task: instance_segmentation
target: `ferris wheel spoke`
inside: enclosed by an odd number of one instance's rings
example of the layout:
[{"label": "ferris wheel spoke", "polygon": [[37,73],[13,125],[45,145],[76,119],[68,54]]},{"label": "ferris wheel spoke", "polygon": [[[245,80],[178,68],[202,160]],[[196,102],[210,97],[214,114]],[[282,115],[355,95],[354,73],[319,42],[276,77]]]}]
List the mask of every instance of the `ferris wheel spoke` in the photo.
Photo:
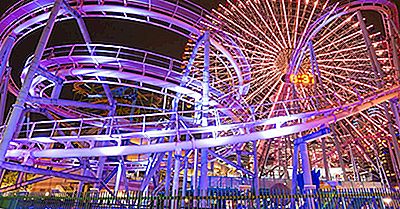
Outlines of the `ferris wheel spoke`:
[{"label": "ferris wheel spoke", "polygon": [[[270,85],[271,81],[276,80],[276,78],[280,75],[277,73],[269,79],[264,82],[261,84],[262,86],[258,88],[247,97],[252,98],[257,94],[258,94],[262,91],[266,89],[275,89],[273,88],[268,88],[267,85]],[[265,77],[269,77],[269,74],[268,74],[266,75],[265,76]],[[279,82],[275,82],[275,87],[278,83]],[[258,79],[263,79],[263,77],[261,77]],[[263,102],[262,102],[259,104],[263,104]],[[270,73],[272,73],[271,71]]]},{"label": "ferris wheel spoke", "polygon": [[263,27],[264,25],[272,36],[273,38],[274,36],[275,42],[276,42],[280,45],[279,49],[281,49],[285,48],[282,44],[278,37],[276,36],[274,32],[270,26],[266,21],[264,17],[260,14],[260,9],[256,8],[253,2],[254,1],[249,1],[249,5],[251,6],[253,10],[251,11],[254,11],[262,22],[263,23]]},{"label": "ferris wheel spoke", "polygon": [[[305,39],[305,35],[307,34],[305,34],[309,26],[314,14],[318,4],[318,0],[314,2],[314,5],[310,15],[308,18],[307,23],[303,31],[302,37],[301,38],[299,42],[299,43],[303,43],[301,42]],[[305,4],[308,5],[308,4],[309,3]],[[303,10],[306,11],[306,9]],[[308,0],[307,1],[308,3]]]},{"label": "ferris wheel spoke", "polygon": [[[362,32],[360,31],[357,32],[348,34],[348,35],[343,36],[339,38],[334,41],[327,40],[325,41],[324,39],[323,45],[319,44],[320,45],[315,44],[315,53],[319,53],[321,51],[327,50],[326,49],[338,44],[346,44],[358,38],[357,36],[362,36]],[[320,39],[319,41],[321,41]]]},{"label": "ferris wheel spoke", "polygon": [[294,46],[292,45],[290,33],[289,26],[288,17],[286,9],[286,5],[285,0],[281,0],[281,4],[283,8],[282,7],[284,19],[285,20],[286,32],[288,42],[288,46],[289,48],[293,48]]},{"label": "ferris wheel spoke", "polygon": [[[327,41],[325,40],[329,37],[338,33],[338,31],[346,31],[346,33],[348,33],[353,30],[343,30],[343,27],[351,21],[355,16],[355,14],[353,14],[347,18],[343,21],[340,20],[343,20],[339,18],[335,20],[327,26],[325,27],[328,29],[323,31],[319,36],[320,38],[314,43],[315,48],[317,48],[322,45],[324,44],[322,43]],[[350,27],[360,32],[360,31],[358,28],[358,23],[353,23],[353,26]],[[339,24],[337,23],[340,22]]]},{"label": "ferris wheel spoke", "polygon": [[333,56],[333,55],[342,53],[356,50],[357,49],[366,49],[365,46],[366,45],[360,45],[356,46],[348,48],[342,49],[335,51],[333,51],[326,53],[317,54],[316,57],[319,58],[317,57],[329,56]]},{"label": "ferris wheel spoke", "polygon": [[[386,134],[389,134],[389,132],[383,128],[382,127],[382,126],[373,120],[372,121],[371,117],[362,112],[361,111],[360,115],[371,124],[373,125],[382,132]],[[387,121],[387,119],[383,118],[380,119],[383,119],[386,123]]]},{"label": "ferris wheel spoke", "polygon": [[[331,80],[331,79],[324,77],[321,78],[323,79],[329,83],[340,88],[341,89],[342,89],[351,94],[357,97],[357,94],[355,92],[340,84]],[[342,98],[342,101],[346,101],[346,99]],[[329,88],[328,86],[325,87]],[[338,94],[337,96],[339,97]],[[333,93],[335,93],[334,91]]]},{"label": "ferris wheel spoke", "polygon": [[[272,51],[253,42],[247,40],[241,37],[236,37],[238,36],[228,33],[227,33],[236,39],[244,44],[248,44],[253,47],[257,49],[260,49],[261,52],[258,52],[247,48],[241,47],[239,49],[246,52],[257,53],[258,53],[261,55],[266,52],[267,52],[269,56],[271,54],[273,55],[277,55],[277,52],[274,47],[270,46],[269,47],[274,51]],[[226,46],[232,48],[238,48],[238,47],[226,44],[223,44]]]},{"label": "ferris wheel spoke", "polygon": [[273,20],[274,20],[275,26],[277,29],[279,33],[280,37],[281,37],[284,44],[285,45],[284,48],[288,48],[288,44],[284,36],[281,28],[279,23],[278,22],[270,4],[269,1],[265,1],[267,5],[269,11],[271,15]]},{"label": "ferris wheel spoke", "polygon": [[376,87],[365,83],[363,83],[353,79],[354,78],[349,77],[345,77],[338,74],[336,74],[326,71],[322,69],[320,69],[321,72],[332,77],[334,77],[342,79],[342,80],[362,86],[369,88],[372,90],[375,90],[380,89]]},{"label": "ferris wheel spoke", "polygon": [[[333,75],[334,72],[337,71],[337,72],[344,71],[348,72],[351,75],[358,75],[356,76],[365,75],[372,75],[372,73],[371,71],[359,70],[351,68],[345,67],[340,67],[338,64],[337,66],[333,65],[328,65],[320,64],[318,65],[322,68],[326,68],[331,71],[327,72],[327,73]],[[347,61],[356,62],[356,59],[352,59],[352,60],[347,59]],[[332,72],[332,70],[336,70],[335,71]],[[336,60],[335,61],[340,61],[338,60],[334,59]],[[334,62],[336,63],[338,62]],[[343,77],[342,75],[341,77]]]},{"label": "ferris wheel spoke", "polygon": [[[229,21],[229,22],[241,31],[245,33],[250,36],[256,40],[264,46],[266,46],[270,48],[270,49],[274,49],[274,47],[273,47],[269,44],[265,42],[260,38],[254,34],[248,31],[248,29],[244,28],[233,21]],[[273,43],[272,41],[272,45],[276,45]],[[220,14],[218,14],[222,16],[224,15]],[[223,18],[226,19],[228,18]]]},{"label": "ferris wheel spoke", "polygon": [[300,0],[295,1],[297,2],[296,13],[295,17],[296,17],[294,28],[294,46],[298,45],[297,44],[297,40],[298,30],[299,24],[300,8]]},{"label": "ferris wheel spoke", "polygon": [[[255,24],[254,19],[253,21],[248,18],[247,15],[246,15],[230,1],[227,1],[231,7],[235,9],[239,14],[243,16],[248,23],[256,29],[258,33],[262,34],[263,37],[261,38],[264,38],[270,42],[268,43],[275,45],[275,42],[271,39],[270,39],[268,35],[267,36],[261,28]],[[243,6],[244,5],[240,2],[238,2],[238,4]],[[274,47],[273,49],[275,49]]]}]

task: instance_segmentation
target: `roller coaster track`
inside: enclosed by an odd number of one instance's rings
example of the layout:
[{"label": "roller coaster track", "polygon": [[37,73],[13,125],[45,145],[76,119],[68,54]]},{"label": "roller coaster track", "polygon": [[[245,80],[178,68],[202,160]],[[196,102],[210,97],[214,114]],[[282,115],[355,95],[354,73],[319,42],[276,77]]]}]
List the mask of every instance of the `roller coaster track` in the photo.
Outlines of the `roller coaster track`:
[{"label": "roller coaster track", "polygon": [[[90,44],[91,53],[85,44],[74,44],[76,45],[57,46],[46,50],[40,65],[56,77],[63,80],[63,84],[86,83],[97,83],[120,86],[133,87],[166,96],[172,98],[176,98],[177,93],[187,96],[191,98],[200,99],[201,95],[201,82],[191,77],[188,78],[188,83],[184,86],[179,86],[183,76],[182,62],[165,56],[143,50],[115,46],[102,44]],[[55,85],[53,81],[43,75],[37,74],[33,81],[31,95],[36,98],[42,97],[49,98],[50,96],[44,92]],[[72,107],[48,106],[49,110],[56,111],[62,116],[67,118],[76,117],[95,117],[95,115],[91,115]],[[210,90],[212,100],[211,105],[217,105],[218,98],[224,94],[213,87]],[[19,91],[19,87],[12,83],[8,89],[16,96]],[[26,67],[23,72],[21,78],[23,80],[32,58],[27,59]],[[99,77],[108,78],[108,80],[78,79],[84,77]],[[133,82],[143,83],[148,85],[133,85]],[[190,103],[194,102],[181,97],[181,100]],[[161,88],[151,88],[147,86],[156,86]]]},{"label": "roller coaster track", "polygon": [[[113,18],[146,23],[167,29],[191,39],[200,36],[204,27],[203,23],[208,22],[207,18],[210,14],[205,10],[187,1],[181,1],[171,2],[163,0],[152,1],[142,0],[129,1],[117,0],[107,0],[103,1],[91,0],[83,1],[68,1],[70,5],[77,5],[75,7],[83,18]],[[22,1],[7,11],[3,16],[0,22],[0,39],[4,41],[9,34],[15,34],[18,40],[31,33],[45,24],[49,13],[48,9],[52,6],[53,0],[30,0]],[[234,58],[235,53],[240,56],[241,51],[229,51],[217,42],[211,39],[211,44],[228,58],[230,64],[235,70],[237,78],[239,82],[239,88],[242,89],[246,82],[242,76],[242,68],[248,68],[248,65],[244,63],[237,63]],[[58,21],[63,21],[74,18],[65,10],[61,10],[58,16]]]},{"label": "roller coaster track", "polygon": [[[341,107],[305,113],[289,115],[244,123],[226,120],[222,120],[225,115],[218,109],[210,110],[209,126],[205,127],[188,127],[174,126],[177,127],[166,131],[164,127],[171,117],[175,116],[177,125],[183,117],[196,113],[192,111],[173,113],[166,113],[121,117],[89,118],[35,122],[28,125],[32,127],[29,131],[31,137],[25,138],[18,138],[14,139],[13,143],[25,143],[29,142],[42,143],[49,143],[73,141],[118,141],[117,146],[81,149],[51,149],[38,151],[16,150],[10,150],[7,154],[8,157],[17,157],[29,155],[35,158],[63,158],[98,156],[114,156],[152,153],[173,151],[178,148],[184,150],[215,147],[247,142],[274,138],[298,133],[320,127],[341,120],[365,110],[371,107],[389,100],[398,97],[400,92],[400,87],[394,87],[377,93],[356,103],[348,104]],[[188,141],[180,141],[174,142],[143,145],[125,146],[120,146],[120,141],[132,138],[150,138],[172,136],[180,137],[188,134],[192,135],[199,134],[209,134],[210,138],[201,138]],[[97,128],[111,130],[107,133],[95,135],[85,135],[83,130]],[[231,135],[229,135],[229,131],[243,129],[255,128],[257,131]],[[74,131],[77,135],[61,136],[57,136],[57,131]],[[89,124],[95,124],[94,121],[104,125],[106,121],[111,121],[110,125],[102,126],[86,125]],[[131,130],[125,133],[113,133],[118,130],[128,128]],[[60,127],[60,124],[65,124],[67,123],[72,124],[67,128]],[[126,123],[132,118],[136,121],[141,121],[136,123]],[[257,127],[270,127],[267,129],[257,129]],[[53,127],[51,128],[39,128],[41,127]],[[226,133],[220,136],[219,133]],[[35,135],[41,135],[36,138]],[[162,118],[166,120],[160,120]]]}]

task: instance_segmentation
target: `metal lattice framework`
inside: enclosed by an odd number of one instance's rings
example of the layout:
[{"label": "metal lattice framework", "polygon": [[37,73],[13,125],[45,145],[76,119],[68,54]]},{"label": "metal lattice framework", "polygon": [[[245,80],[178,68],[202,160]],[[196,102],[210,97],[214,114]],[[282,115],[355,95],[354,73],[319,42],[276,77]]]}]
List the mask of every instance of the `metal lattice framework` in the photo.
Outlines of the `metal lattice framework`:
[{"label": "metal lattice framework", "polygon": [[[187,1],[93,0],[68,1],[56,0],[25,0],[11,7],[0,19],[0,74],[3,80],[2,85],[0,122],[4,119],[5,96],[9,91],[18,98],[4,125],[0,129],[0,159],[2,168],[21,172],[39,174],[44,176],[19,184],[24,185],[46,180],[51,176],[80,181],[79,192],[85,182],[94,183],[94,187],[118,193],[121,181],[125,183],[125,191],[130,189],[128,172],[136,172],[140,180],[136,189],[147,190],[150,186],[154,193],[164,190],[166,194],[177,194],[180,186],[186,192],[189,175],[194,193],[208,191],[208,163],[217,166],[221,175],[231,173],[256,179],[254,186],[258,191],[258,176],[289,178],[289,165],[293,166],[293,176],[297,174],[300,153],[306,185],[311,185],[309,157],[307,149],[313,150],[311,166],[325,168],[326,179],[330,178],[329,167],[341,167],[344,179],[348,180],[348,168],[352,168],[354,180],[360,181],[359,172],[370,168],[380,175],[380,181],[385,185],[400,178],[400,151],[397,139],[399,119],[397,100],[399,92],[399,23],[396,6],[388,0],[364,0],[336,3],[325,1],[230,1],[211,13]],[[83,18],[110,18],[150,24],[176,33],[190,39],[183,61],[144,50],[115,45],[96,43],[91,38]],[[20,78],[16,78],[8,64],[11,52],[15,45],[40,28],[44,28],[34,56],[28,57]],[[54,23],[76,19],[85,42],[46,48]],[[367,26],[363,18],[363,11],[372,11],[380,14],[383,32]],[[391,162],[390,169],[385,167],[378,157],[380,150],[389,147]],[[29,121],[29,114],[43,114],[48,120]],[[396,174],[392,177],[385,174],[391,169]],[[292,185],[296,191],[295,179]],[[42,169],[46,166],[53,170]]]}]

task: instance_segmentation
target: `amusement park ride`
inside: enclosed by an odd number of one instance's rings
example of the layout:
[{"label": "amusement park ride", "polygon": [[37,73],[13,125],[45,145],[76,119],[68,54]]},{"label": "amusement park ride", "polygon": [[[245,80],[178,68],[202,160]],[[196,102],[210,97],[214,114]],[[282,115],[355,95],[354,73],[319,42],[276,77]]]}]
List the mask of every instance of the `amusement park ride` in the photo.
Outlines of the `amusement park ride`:
[{"label": "amusement park ride", "polygon": [[[136,190],[174,195],[191,191],[199,196],[228,177],[243,180],[230,187],[240,187],[246,179],[255,191],[283,180],[288,188],[297,191],[297,173],[303,173],[305,186],[312,188],[311,170],[315,169],[323,171],[321,181],[379,182],[380,187],[394,187],[400,185],[400,149],[398,139],[400,131],[399,103],[400,85],[400,43],[398,9],[390,0],[318,1],[301,0],[241,1],[228,0],[216,10],[210,12],[188,1],[162,0],[21,0],[6,11],[0,18],[0,72],[1,78],[0,125],[0,163],[3,178],[18,171],[17,183],[0,187],[1,192],[24,189],[47,191],[70,184],[78,192],[91,189],[106,190],[115,194],[120,190]],[[182,60],[148,51],[94,40],[85,22],[86,17],[100,20],[107,18],[152,25],[188,38]],[[71,19],[77,21],[84,43],[48,46],[53,27]],[[25,69],[14,69],[10,64],[15,46],[37,31],[42,31],[33,56],[26,57]],[[371,26],[365,18],[370,12],[379,17],[379,27]],[[11,109],[6,111],[7,93],[18,97]]]}]

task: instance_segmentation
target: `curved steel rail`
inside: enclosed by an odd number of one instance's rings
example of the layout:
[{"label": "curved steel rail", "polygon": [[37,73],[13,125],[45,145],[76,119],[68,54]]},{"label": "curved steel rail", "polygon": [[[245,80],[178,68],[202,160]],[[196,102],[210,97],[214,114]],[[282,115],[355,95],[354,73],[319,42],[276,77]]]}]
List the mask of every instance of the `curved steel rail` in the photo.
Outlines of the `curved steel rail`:
[{"label": "curved steel rail", "polygon": [[[82,17],[111,18],[122,19],[132,21],[142,22],[164,28],[192,39],[199,36],[205,28],[203,23],[208,21],[205,17],[210,16],[205,10],[191,3],[178,1],[174,3],[162,0],[152,1],[137,0],[133,1],[113,0],[98,1],[94,0],[77,1],[71,0],[69,5],[74,5],[80,13]],[[4,40],[11,34],[15,34],[18,40],[37,29],[43,27],[49,14],[48,8],[52,5],[53,0],[26,0],[8,10],[5,15],[1,18],[0,25],[0,39]],[[211,44],[225,56],[235,70],[239,85],[239,89],[242,91],[247,82],[243,79],[241,67],[249,68],[246,63],[237,63],[234,58],[241,55],[240,49],[236,49],[236,56],[232,50],[229,51],[223,46],[211,38]],[[73,18],[67,11],[63,10],[58,16],[58,21],[62,21]]]},{"label": "curved steel rail", "polygon": [[321,30],[323,28],[331,22],[338,18],[349,14],[358,11],[376,11],[382,14],[385,18],[385,19],[393,21],[395,27],[399,28],[400,26],[397,6],[389,0],[359,0],[342,5],[333,7],[332,9],[317,19],[307,30],[305,38],[302,42],[297,45],[294,51],[295,52],[291,59],[290,64],[291,72],[297,73],[295,68],[299,66],[304,59],[300,59],[305,51],[310,40],[312,40]]},{"label": "curved steel rail", "polygon": [[[40,65],[44,67],[56,76],[64,79],[68,76],[99,76],[113,78],[117,78],[145,83],[151,85],[157,84],[158,87],[165,88],[180,94],[187,95],[193,98],[200,98],[201,82],[189,77],[187,88],[179,86],[183,76],[182,67],[184,65],[181,61],[165,56],[143,50],[111,45],[101,44],[90,44],[91,52],[89,52],[86,44],[75,44],[73,45],[67,45],[48,48],[43,55]],[[47,79],[42,76],[37,76],[33,82],[32,86],[34,90],[42,82]],[[211,89],[211,93],[215,99],[222,95],[217,89]],[[33,57],[30,57],[26,63],[26,67],[23,72],[21,78],[23,79]],[[42,92],[47,88],[42,88]]]},{"label": "curved steel rail", "polygon": [[[220,120],[223,115],[218,109],[208,111],[213,114],[209,121],[210,126],[204,127],[179,127],[168,130],[163,129],[163,125],[168,122],[160,120],[160,116],[170,118],[171,115],[178,114],[176,118],[183,118],[187,115],[195,114],[193,111],[174,113],[156,114],[132,116],[139,122],[135,123],[118,123],[119,117],[66,120],[32,123],[30,132],[32,137],[36,133],[41,133],[41,137],[34,137],[22,139],[15,139],[14,142],[26,142],[53,143],[63,141],[119,141],[132,138],[149,138],[163,136],[182,136],[188,134],[208,134],[215,137],[196,139],[198,140],[172,142],[135,146],[115,146],[96,148],[97,147],[78,149],[53,149],[37,151],[17,150],[9,150],[7,156],[11,157],[30,156],[34,158],[65,158],[99,156],[114,156],[152,153],[173,151],[177,149],[185,150],[207,148],[274,138],[302,132],[323,126],[341,120],[365,110],[371,107],[389,100],[398,97],[400,93],[400,86],[382,91],[361,101],[336,108],[284,116],[244,123],[232,121]],[[100,127],[112,130],[117,130],[128,126],[137,128],[137,132],[122,133],[116,134],[112,131],[99,135],[83,135],[81,130],[96,128],[92,125],[86,126],[85,124],[91,120],[96,120],[103,122],[106,120],[112,120],[110,126]],[[77,133],[75,136],[56,136],[57,130],[72,130]],[[235,130],[241,129],[253,128],[257,131],[250,133],[241,133]],[[69,128],[60,128],[58,124],[69,122],[76,125]],[[46,124],[47,127],[54,127],[49,129],[43,128],[36,128],[40,124]],[[51,133],[44,137],[42,133]],[[257,127],[268,127],[263,129],[257,129]],[[222,131],[227,134],[219,136]],[[179,119],[175,123],[179,123]]]}]

